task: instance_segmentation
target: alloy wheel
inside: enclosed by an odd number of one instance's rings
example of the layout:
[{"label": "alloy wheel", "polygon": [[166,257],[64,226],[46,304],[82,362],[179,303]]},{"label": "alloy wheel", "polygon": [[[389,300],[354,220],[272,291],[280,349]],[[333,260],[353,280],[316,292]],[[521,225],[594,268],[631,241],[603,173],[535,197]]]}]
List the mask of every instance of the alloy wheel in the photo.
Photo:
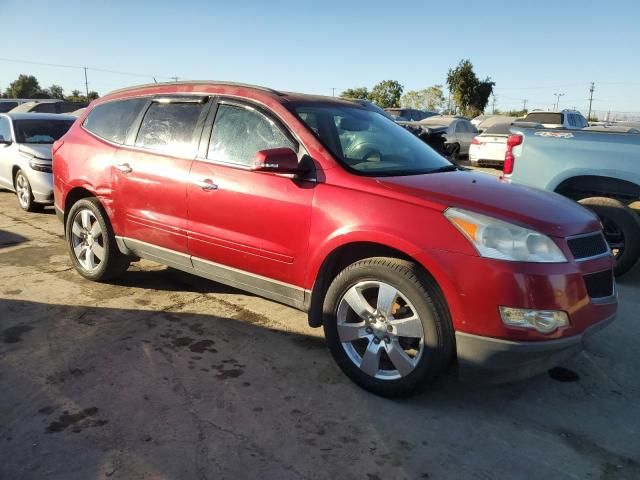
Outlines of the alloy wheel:
[{"label": "alloy wheel", "polygon": [[78,211],[73,220],[72,229],[72,244],[74,255],[84,270],[90,272],[96,270],[105,258],[105,238],[104,233],[94,213],[87,209],[83,209]]},{"label": "alloy wheel", "polygon": [[407,376],[415,369],[424,351],[424,329],[415,307],[398,289],[391,285],[380,281],[362,281],[349,288],[339,302],[337,312],[337,331],[341,344],[349,359],[363,372],[375,378],[383,380],[393,380]]},{"label": "alloy wheel", "polygon": [[23,209],[27,209],[31,200],[31,194],[30,187],[28,181],[23,174],[20,173],[16,178],[16,193],[18,197],[18,201]]}]

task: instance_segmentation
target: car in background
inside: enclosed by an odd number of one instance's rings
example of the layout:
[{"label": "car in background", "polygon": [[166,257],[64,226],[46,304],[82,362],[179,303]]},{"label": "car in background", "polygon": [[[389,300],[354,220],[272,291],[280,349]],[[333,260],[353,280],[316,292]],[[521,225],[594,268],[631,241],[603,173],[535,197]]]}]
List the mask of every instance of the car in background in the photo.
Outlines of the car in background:
[{"label": "car in background", "polygon": [[83,107],[69,113],[67,114],[75,117],[79,117],[86,109],[86,107]]},{"label": "car in background", "polygon": [[579,112],[574,110],[563,110],[559,112],[553,111],[531,111],[521,120],[525,122],[538,123],[545,128],[561,128],[573,130],[577,129],[581,129],[589,126],[587,119]]},{"label": "car in background", "polygon": [[387,108],[383,109],[392,116],[394,120],[399,121],[420,121],[432,116],[438,115],[438,113],[434,112],[416,109],[406,108]]},{"label": "car in background", "polygon": [[14,99],[0,99],[0,113],[5,113],[22,104],[33,100],[27,99],[18,99],[12,98]]},{"label": "car in background", "polygon": [[469,159],[472,166],[489,167],[502,169],[507,149],[507,139],[510,134],[511,123],[503,123],[505,122],[492,125],[473,139],[470,146],[469,153]]},{"label": "car in background", "polygon": [[478,130],[468,119],[459,116],[441,115],[432,116],[419,122],[412,124],[431,131],[443,131],[445,139],[445,146],[449,159],[454,163],[458,161],[460,157],[468,155],[470,146],[473,139],[478,134]]},{"label": "car in background", "polygon": [[[481,121],[474,124],[480,133],[497,124],[507,123],[509,124],[515,121],[522,121],[522,118],[515,117],[503,115],[490,115]],[[470,122],[474,123],[473,120]]]},{"label": "car in background", "polygon": [[82,103],[69,102],[64,100],[54,99],[39,99],[37,100],[32,100],[21,104],[9,111],[12,113],[53,113],[60,114],[69,113],[84,107],[87,105]]},{"label": "car in background", "polygon": [[27,113],[1,113],[0,118],[0,187],[16,192],[19,204],[22,209],[29,212],[39,210],[44,205],[53,203],[52,174],[52,144],[68,131],[76,118],[70,116],[55,114]]}]

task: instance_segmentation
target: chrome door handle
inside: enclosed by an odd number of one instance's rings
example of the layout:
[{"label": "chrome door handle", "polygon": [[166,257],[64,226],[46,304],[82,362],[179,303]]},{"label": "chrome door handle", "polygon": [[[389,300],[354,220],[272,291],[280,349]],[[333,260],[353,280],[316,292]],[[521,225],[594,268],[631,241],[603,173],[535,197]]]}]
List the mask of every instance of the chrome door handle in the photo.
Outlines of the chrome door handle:
[{"label": "chrome door handle", "polygon": [[126,174],[132,172],[132,169],[128,163],[125,163],[121,164],[117,164],[115,167],[121,172]]},{"label": "chrome door handle", "polygon": [[199,181],[195,182],[195,184],[205,191],[214,191],[218,189],[218,185],[217,185],[210,179],[206,179]]}]

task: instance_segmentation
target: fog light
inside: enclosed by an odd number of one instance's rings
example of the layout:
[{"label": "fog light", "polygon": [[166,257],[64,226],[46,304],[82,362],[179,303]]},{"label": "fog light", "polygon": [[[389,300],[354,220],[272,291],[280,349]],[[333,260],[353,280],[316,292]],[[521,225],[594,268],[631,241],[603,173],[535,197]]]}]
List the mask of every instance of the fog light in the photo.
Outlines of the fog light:
[{"label": "fog light", "polygon": [[550,333],[561,327],[569,326],[568,316],[564,311],[520,309],[500,306],[500,312],[501,318],[503,323],[508,326],[524,328],[531,328],[542,333]]}]

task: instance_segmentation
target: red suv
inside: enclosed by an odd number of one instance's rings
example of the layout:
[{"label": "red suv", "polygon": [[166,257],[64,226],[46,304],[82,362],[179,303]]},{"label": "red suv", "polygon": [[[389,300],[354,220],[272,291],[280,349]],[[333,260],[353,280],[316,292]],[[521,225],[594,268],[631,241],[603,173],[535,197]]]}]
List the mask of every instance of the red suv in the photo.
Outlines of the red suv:
[{"label": "red suv", "polygon": [[544,370],[581,349],[584,336],[612,321],[617,308],[612,259],[596,216],[576,203],[551,193],[501,183],[491,176],[458,169],[400,126],[367,107],[346,100],[281,92],[254,86],[209,82],[188,82],[142,86],[116,91],[94,102],[54,148],[53,172],[56,210],[64,223],[70,257],[79,273],[90,280],[104,281],[124,272],[135,257],[146,258],[308,311],[310,326],[323,326],[328,346],[341,369],[360,386],[384,396],[405,395],[426,384],[455,361],[464,373],[479,366],[496,379],[528,376]]}]

